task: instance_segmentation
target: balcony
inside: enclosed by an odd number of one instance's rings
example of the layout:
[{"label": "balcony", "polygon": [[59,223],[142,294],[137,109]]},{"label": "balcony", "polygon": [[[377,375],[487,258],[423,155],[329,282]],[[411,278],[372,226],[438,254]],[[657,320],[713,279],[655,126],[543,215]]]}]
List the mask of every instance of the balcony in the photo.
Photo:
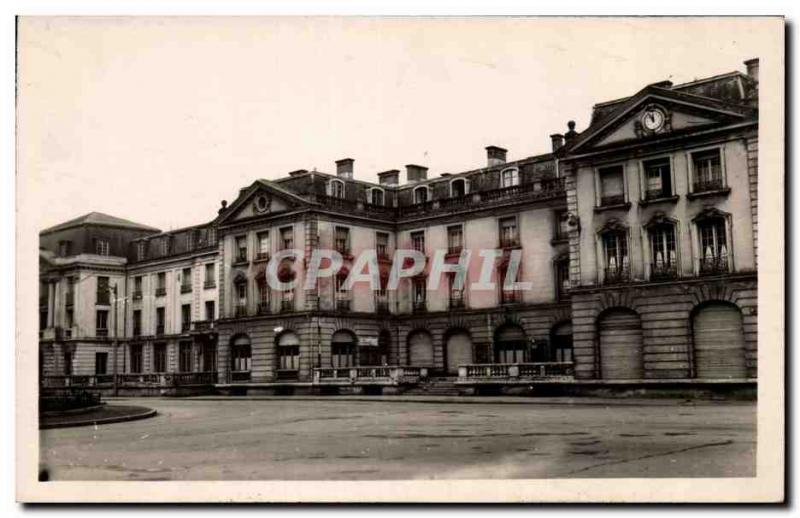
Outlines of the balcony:
[{"label": "balcony", "polygon": [[351,311],[351,300],[347,299],[336,299],[335,303],[335,307],[336,311],[347,312]]},{"label": "balcony", "polygon": [[255,257],[254,261],[259,262],[264,262],[269,261],[270,256],[268,252],[257,252],[255,256]]},{"label": "balcony", "polygon": [[520,239],[516,236],[511,236],[509,237],[501,237],[499,244],[499,248],[505,249],[520,248]]},{"label": "balcony", "polygon": [[96,331],[96,337],[108,337],[109,332],[107,328],[97,328]]},{"label": "balcony", "polygon": [[465,306],[465,302],[463,292],[454,293],[454,292],[450,294],[449,303],[449,307],[451,310],[456,309],[463,309]]},{"label": "balcony", "polygon": [[630,281],[630,272],[628,266],[622,266],[620,267],[613,267],[604,269],[604,284],[608,285],[612,284],[616,284],[625,283]]},{"label": "balcony", "polygon": [[651,280],[669,280],[677,278],[677,264],[665,264],[651,264]]},{"label": "balcony", "polygon": [[163,324],[158,324],[156,327],[156,335],[164,335],[165,333],[165,325]]},{"label": "balcony", "polygon": [[626,201],[624,194],[601,196],[599,205],[593,209],[597,212],[619,209],[624,210],[630,209],[631,203]]},{"label": "balcony", "polygon": [[554,380],[570,381],[574,379],[574,362],[539,362],[537,363],[500,364],[471,364],[458,366],[459,376],[456,383],[468,384],[477,383],[520,382]]},{"label": "balcony", "polygon": [[133,337],[137,338],[141,336],[141,327],[139,326],[134,326],[132,332]]},{"label": "balcony", "polygon": [[237,304],[234,308],[234,315],[236,318],[249,316],[248,315],[247,304]]},{"label": "balcony", "polygon": [[186,333],[190,331],[190,329],[191,325],[189,321],[183,321],[181,324],[181,331],[182,333]]},{"label": "balcony", "polygon": [[270,313],[271,312],[270,303],[268,302],[261,302],[257,304],[257,314],[260,315],[266,315]]},{"label": "balcony", "polygon": [[708,257],[700,259],[699,270],[701,275],[715,275],[727,273],[729,272],[729,266],[727,256],[721,256],[717,257]]},{"label": "balcony", "polygon": [[423,313],[427,311],[427,304],[425,299],[420,299],[422,300],[417,300],[413,302],[412,307],[412,311],[415,313]]},{"label": "balcony", "polygon": [[135,300],[140,300],[143,298],[143,294],[141,290],[134,290],[132,293],[132,300],[137,301]]},{"label": "balcony", "polygon": [[376,296],[376,312],[379,314],[387,314],[390,312],[388,298],[385,296]]},{"label": "balcony", "polygon": [[294,310],[294,299],[282,299],[280,305],[280,311],[283,312],[289,312]]},{"label": "balcony", "polygon": [[246,253],[242,254],[240,254],[234,257],[233,262],[234,265],[244,265],[249,264],[249,261],[247,257]]},{"label": "balcony", "polygon": [[385,219],[394,217],[395,209],[389,206],[372,204],[324,195],[313,195],[310,200],[319,204],[326,208],[353,214],[365,215],[371,217],[376,217]]},{"label": "balcony", "polygon": [[199,333],[211,331],[215,329],[215,320],[201,320],[199,321],[194,321],[192,324],[192,330]]},{"label": "balcony", "polygon": [[204,283],[204,289],[209,289],[216,288],[216,282],[213,280],[206,280]]},{"label": "balcony", "polygon": [[157,297],[166,296],[166,288],[164,287],[157,287],[155,291],[155,296]]},{"label": "balcony", "polygon": [[463,249],[464,248],[460,245],[456,246],[448,246],[447,252],[446,256],[460,256],[461,253]]},{"label": "balcony", "polygon": [[181,293],[183,294],[192,292],[192,285],[190,284],[182,284],[180,288]]},{"label": "balcony", "polygon": [[712,191],[718,191],[724,189],[724,185],[721,178],[715,178],[713,179],[706,179],[696,180],[693,184],[693,193],[698,193]]}]

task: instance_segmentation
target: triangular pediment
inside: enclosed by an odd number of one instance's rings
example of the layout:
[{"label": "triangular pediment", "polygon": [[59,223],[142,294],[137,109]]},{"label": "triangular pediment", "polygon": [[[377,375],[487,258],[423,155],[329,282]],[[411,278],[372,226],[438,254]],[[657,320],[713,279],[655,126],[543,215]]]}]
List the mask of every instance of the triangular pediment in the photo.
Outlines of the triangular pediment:
[{"label": "triangular pediment", "polygon": [[741,107],[731,107],[715,100],[668,90],[661,88],[648,87],[622,104],[612,112],[582,133],[570,148],[570,153],[583,152],[597,148],[602,148],[665,136],[687,133],[697,129],[740,121],[745,118],[746,114]]},{"label": "triangular pediment", "polygon": [[239,196],[226,210],[218,221],[218,225],[229,224],[238,221],[252,219],[257,217],[274,215],[298,209],[306,205],[306,201],[299,196],[280,188],[265,180],[258,180],[249,187],[241,191]]}]

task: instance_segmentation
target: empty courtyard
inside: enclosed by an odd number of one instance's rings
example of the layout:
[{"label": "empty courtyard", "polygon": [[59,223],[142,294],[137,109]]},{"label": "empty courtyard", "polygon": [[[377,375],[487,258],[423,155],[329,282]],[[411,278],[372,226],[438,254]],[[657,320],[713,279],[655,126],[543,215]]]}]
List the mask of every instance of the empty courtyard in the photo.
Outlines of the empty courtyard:
[{"label": "empty courtyard", "polygon": [[755,475],[756,431],[756,402],[723,401],[556,399],[482,399],[438,401],[326,398],[294,398],[206,398],[184,399],[128,398],[109,402],[147,406],[156,409],[159,415],[145,420],[99,426],[45,430],[40,431],[40,465],[49,471],[50,480],[333,480],[620,477],[747,477]]}]

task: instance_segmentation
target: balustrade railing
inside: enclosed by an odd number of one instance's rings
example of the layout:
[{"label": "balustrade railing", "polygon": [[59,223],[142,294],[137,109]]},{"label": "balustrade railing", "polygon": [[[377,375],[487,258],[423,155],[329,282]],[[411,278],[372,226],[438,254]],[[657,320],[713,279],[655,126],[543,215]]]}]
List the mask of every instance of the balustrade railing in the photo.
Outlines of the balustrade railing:
[{"label": "balustrade railing", "polygon": [[334,368],[313,368],[313,382],[316,383],[367,382],[395,383],[416,381],[427,376],[427,369],[418,367],[396,366],[360,366],[356,367]]},{"label": "balustrade railing", "polygon": [[40,381],[41,386],[47,388],[76,387],[109,387],[114,385],[114,379],[116,375],[117,386],[123,387],[162,386],[206,385],[217,383],[217,372],[188,372],[186,373],[134,373],[83,375],[50,375],[42,377]]},{"label": "balustrade railing", "polygon": [[574,377],[574,364],[570,362],[539,362],[535,363],[501,364],[472,364],[459,366],[459,378],[463,380],[476,379],[490,379],[494,378],[498,380],[519,378],[530,379],[569,378]]}]

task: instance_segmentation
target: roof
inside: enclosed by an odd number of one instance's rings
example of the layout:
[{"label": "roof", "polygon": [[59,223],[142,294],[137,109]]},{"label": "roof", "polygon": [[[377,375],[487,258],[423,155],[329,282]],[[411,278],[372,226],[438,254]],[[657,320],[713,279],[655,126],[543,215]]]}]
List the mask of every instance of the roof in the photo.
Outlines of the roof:
[{"label": "roof", "polygon": [[85,225],[92,225],[122,228],[155,232],[161,232],[157,228],[137,223],[132,221],[102,213],[96,212],[90,212],[90,213],[57,225],[42,230],[39,234],[44,234]]}]

